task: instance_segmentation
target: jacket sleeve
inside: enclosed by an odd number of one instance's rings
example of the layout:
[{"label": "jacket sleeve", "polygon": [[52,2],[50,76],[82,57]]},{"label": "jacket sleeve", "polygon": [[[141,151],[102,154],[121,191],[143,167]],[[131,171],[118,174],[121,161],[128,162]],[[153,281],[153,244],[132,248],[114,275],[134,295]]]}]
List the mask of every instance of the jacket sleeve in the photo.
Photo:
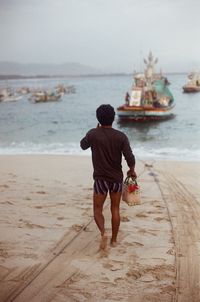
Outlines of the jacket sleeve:
[{"label": "jacket sleeve", "polygon": [[126,161],[128,166],[131,167],[135,167],[135,157],[130,146],[130,145],[129,141],[127,137],[126,136],[123,143],[122,152],[124,157]]},{"label": "jacket sleeve", "polygon": [[89,133],[87,133],[85,137],[80,141],[80,145],[83,150],[85,150],[89,148],[90,147],[91,147],[89,139]]}]

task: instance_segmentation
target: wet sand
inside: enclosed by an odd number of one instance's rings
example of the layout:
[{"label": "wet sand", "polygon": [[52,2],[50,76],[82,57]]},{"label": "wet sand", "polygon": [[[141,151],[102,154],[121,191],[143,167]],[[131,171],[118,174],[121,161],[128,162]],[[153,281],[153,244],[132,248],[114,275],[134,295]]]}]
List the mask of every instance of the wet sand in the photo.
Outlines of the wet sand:
[{"label": "wet sand", "polygon": [[[199,287],[200,269],[200,193],[199,185],[200,175],[200,162],[174,162],[148,161],[138,160],[136,168],[138,176],[138,182],[141,187],[141,204],[131,208],[121,201],[121,223],[117,247],[108,246],[106,251],[99,251],[100,236],[93,219],[92,206],[92,169],[90,157],[56,156],[0,156],[1,175],[0,180],[0,301],[111,301],[158,302],[178,301],[185,302],[200,301],[200,291]],[[109,198],[107,198],[104,210],[109,238],[111,234],[109,203]]]}]

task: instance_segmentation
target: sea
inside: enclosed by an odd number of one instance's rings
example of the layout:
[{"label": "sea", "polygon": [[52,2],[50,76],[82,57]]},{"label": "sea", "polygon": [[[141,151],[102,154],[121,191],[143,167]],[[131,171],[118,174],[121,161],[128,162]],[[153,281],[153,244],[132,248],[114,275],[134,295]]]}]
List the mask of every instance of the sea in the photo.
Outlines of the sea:
[{"label": "sea", "polygon": [[[109,75],[105,76],[87,76],[58,78],[14,80],[0,81],[0,88],[5,87],[9,87],[14,90],[23,87],[53,89],[59,84],[70,85],[74,85],[77,93],[64,95],[61,100],[56,102],[40,103],[35,103],[29,100],[30,95],[26,95],[16,102],[0,102],[0,154],[7,154],[11,155],[20,154],[39,154],[90,155],[90,150],[83,151],[80,147],[80,141],[88,130],[97,126],[96,113],[96,108],[102,104],[111,104],[115,109],[124,103],[124,98],[127,91],[130,91],[133,79],[130,75]],[[125,133],[128,137],[134,153],[137,158],[171,160],[196,161],[200,161],[200,93],[192,94],[183,93],[182,87],[187,81],[187,74],[169,74],[167,77],[170,83],[169,88],[173,95],[176,103],[174,110],[174,118],[170,120],[140,123],[129,122],[124,124],[119,122],[117,114],[113,127]]]}]

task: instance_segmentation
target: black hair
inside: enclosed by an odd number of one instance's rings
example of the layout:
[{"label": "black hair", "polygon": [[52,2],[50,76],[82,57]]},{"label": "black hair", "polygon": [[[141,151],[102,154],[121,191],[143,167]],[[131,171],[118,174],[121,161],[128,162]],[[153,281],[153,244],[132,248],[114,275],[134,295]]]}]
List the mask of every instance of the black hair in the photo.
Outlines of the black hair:
[{"label": "black hair", "polygon": [[102,126],[108,126],[112,125],[113,122],[115,117],[115,113],[114,109],[111,105],[107,104],[102,104],[104,105],[99,106],[96,111],[96,115],[97,119]]}]

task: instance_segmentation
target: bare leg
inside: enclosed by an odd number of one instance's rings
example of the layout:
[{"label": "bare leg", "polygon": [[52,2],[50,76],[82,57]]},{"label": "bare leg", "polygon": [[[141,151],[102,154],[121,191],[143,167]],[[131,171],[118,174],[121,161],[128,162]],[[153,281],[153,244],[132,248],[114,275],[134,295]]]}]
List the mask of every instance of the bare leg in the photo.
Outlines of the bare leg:
[{"label": "bare leg", "polygon": [[111,203],[111,207],[112,221],[111,219],[112,227],[112,232],[111,245],[115,246],[114,245],[116,244],[117,238],[118,233],[120,224],[120,212],[119,210],[120,206],[121,192],[117,192],[115,193],[110,193]]},{"label": "bare leg", "polygon": [[94,193],[93,198],[93,204],[94,218],[97,225],[101,233],[102,239],[101,237],[100,249],[106,249],[107,241],[107,237],[105,233],[105,222],[103,214],[103,207],[107,194],[98,194]]}]

